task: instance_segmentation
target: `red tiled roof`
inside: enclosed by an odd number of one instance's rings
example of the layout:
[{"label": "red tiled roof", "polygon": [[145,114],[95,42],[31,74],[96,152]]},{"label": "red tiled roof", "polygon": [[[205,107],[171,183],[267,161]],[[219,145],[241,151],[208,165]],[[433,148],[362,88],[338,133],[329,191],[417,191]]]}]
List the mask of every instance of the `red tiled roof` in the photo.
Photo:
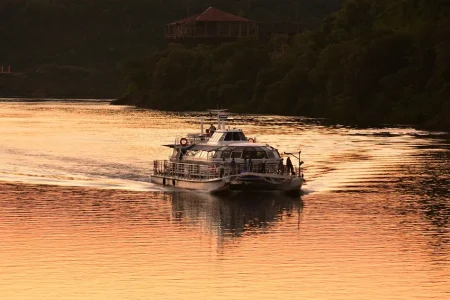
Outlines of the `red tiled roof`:
[{"label": "red tiled roof", "polygon": [[171,23],[169,24],[189,24],[200,21],[207,21],[212,22],[210,21],[221,22],[250,22],[249,20],[229,13],[223,11],[212,7],[210,7],[202,13]]},{"label": "red tiled roof", "polygon": [[180,20],[170,23],[169,24],[169,25],[182,24],[190,24],[195,23],[195,19],[199,16],[200,16],[200,14],[196,14],[194,15]]},{"label": "red tiled roof", "polygon": [[195,21],[209,21],[228,22],[249,22],[249,20],[229,13],[223,11],[212,7],[210,7],[195,19],[197,20]]}]

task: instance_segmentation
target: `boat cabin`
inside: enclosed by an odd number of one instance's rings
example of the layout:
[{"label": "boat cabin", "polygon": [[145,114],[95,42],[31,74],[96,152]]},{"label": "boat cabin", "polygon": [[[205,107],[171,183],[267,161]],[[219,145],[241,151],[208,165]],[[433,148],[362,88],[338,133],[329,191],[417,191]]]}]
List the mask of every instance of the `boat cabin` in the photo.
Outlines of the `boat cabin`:
[{"label": "boat cabin", "polygon": [[180,160],[189,161],[219,162],[224,161],[229,162],[233,159],[237,162],[241,162],[245,159],[259,160],[276,161],[280,159],[280,155],[277,149],[267,145],[245,142],[243,143],[231,143],[227,145],[222,145],[214,146],[208,143],[192,145],[191,147],[187,147],[183,149],[178,148],[174,148],[172,159],[176,159]]},{"label": "boat cabin", "polygon": [[247,138],[242,129],[234,128],[226,128],[225,123],[227,116],[223,115],[224,110],[215,110],[218,114],[217,131],[213,124],[205,135],[204,133],[202,120],[200,133],[189,134],[185,137],[176,139],[175,143],[167,146],[173,148],[173,152],[170,159],[173,161],[191,161],[208,163],[213,162],[223,162],[224,160],[229,162],[233,159],[237,162],[242,162],[246,159],[259,160],[267,160],[271,162],[279,161],[281,157],[278,150],[266,144],[257,144],[255,138]]},{"label": "boat cabin", "polygon": [[246,143],[241,143],[237,144],[231,144],[214,150],[213,158],[218,158],[227,160],[236,159],[244,160],[245,158],[255,160],[259,160],[264,159],[268,160],[273,159],[279,159],[280,155],[276,149],[270,146],[262,144]]},{"label": "boat cabin", "polygon": [[241,129],[228,129],[226,130],[221,130],[214,132],[214,133],[208,141],[207,143],[210,144],[225,144],[239,142],[248,142],[248,140],[245,135]]}]

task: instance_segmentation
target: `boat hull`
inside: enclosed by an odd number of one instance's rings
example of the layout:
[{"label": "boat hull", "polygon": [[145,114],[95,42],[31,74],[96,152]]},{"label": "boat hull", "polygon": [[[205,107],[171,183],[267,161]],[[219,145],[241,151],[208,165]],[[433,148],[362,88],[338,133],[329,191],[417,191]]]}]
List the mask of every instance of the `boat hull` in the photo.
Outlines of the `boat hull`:
[{"label": "boat hull", "polygon": [[151,178],[151,182],[156,184],[183,189],[205,191],[210,193],[228,190],[228,184],[225,178],[218,178],[206,180],[191,180],[182,178],[174,177],[166,177],[158,175],[152,175]]},{"label": "boat hull", "polygon": [[286,192],[297,191],[299,192],[303,183],[303,178],[292,176],[284,176],[267,174],[255,173],[244,173],[242,174],[230,176],[230,190],[251,191],[282,191]]},{"label": "boat hull", "polygon": [[257,173],[244,173],[242,174],[226,176],[222,178],[217,178],[205,180],[197,180],[187,179],[180,177],[174,177],[158,175],[153,175],[151,178],[151,182],[156,184],[183,189],[203,191],[213,193],[231,190],[232,191],[281,191],[290,193],[291,192],[299,192],[304,181],[302,177],[274,175]]}]

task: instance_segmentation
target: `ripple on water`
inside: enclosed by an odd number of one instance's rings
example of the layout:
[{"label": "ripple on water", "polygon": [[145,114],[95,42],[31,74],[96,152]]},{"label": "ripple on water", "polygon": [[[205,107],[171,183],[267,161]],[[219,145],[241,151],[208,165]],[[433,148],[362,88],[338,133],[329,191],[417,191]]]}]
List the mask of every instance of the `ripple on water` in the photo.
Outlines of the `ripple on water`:
[{"label": "ripple on water", "polygon": [[320,120],[290,117],[233,115],[229,125],[234,127],[242,124],[248,134],[288,152],[302,151],[307,182],[301,199],[276,193],[236,194],[220,197],[199,193],[173,191],[149,183],[149,161],[167,157],[171,151],[160,146],[186,131],[198,131],[198,113],[164,113],[96,103],[47,102],[0,103],[0,181],[0,278],[0,295],[5,299],[154,299],[247,299],[251,297],[266,299],[445,299],[448,294],[450,267],[449,141],[445,135],[392,127],[366,129],[326,125]]}]

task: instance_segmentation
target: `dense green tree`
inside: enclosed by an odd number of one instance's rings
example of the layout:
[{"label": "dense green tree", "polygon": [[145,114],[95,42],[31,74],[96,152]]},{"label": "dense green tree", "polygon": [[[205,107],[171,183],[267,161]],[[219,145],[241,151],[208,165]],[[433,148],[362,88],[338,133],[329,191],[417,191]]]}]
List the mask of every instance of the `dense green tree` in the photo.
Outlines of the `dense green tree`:
[{"label": "dense green tree", "polygon": [[[158,99],[158,104],[149,107],[164,109],[203,109],[207,107],[224,106],[239,111],[328,117],[344,122],[371,123],[397,122],[418,124],[447,129],[450,124],[450,63],[450,13],[450,6],[447,1],[439,0],[434,1],[347,0],[341,9],[327,18],[319,29],[306,31],[294,37],[280,36],[273,37],[269,43],[247,40],[222,45],[218,47],[200,47],[182,50],[187,58],[182,62],[173,48],[160,57],[157,72],[153,71],[147,73],[149,80],[155,80],[165,73],[166,77],[161,81],[167,85],[176,78],[179,86],[157,88],[150,85],[140,90],[151,98]],[[241,1],[251,8],[257,1]],[[197,78],[202,78],[201,84]]]},{"label": "dense green tree", "polygon": [[[116,67],[129,60],[144,60],[155,52],[163,50],[165,46],[163,38],[165,24],[205,10],[212,6],[259,21],[297,20],[311,24],[317,24],[319,20],[336,9],[342,0],[238,0],[97,0],[0,0],[0,65],[11,65],[17,74],[9,78],[0,77],[0,94],[12,96],[84,97],[118,97],[125,89],[120,71]],[[132,75],[125,75],[128,84],[127,91],[141,91],[141,75],[151,71],[146,70],[140,73],[135,69]]]},{"label": "dense green tree", "polygon": [[[413,123],[442,128],[450,126],[450,41],[450,1],[444,0],[348,0],[336,11],[342,0],[182,0],[94,0],[2,0],[0,4],[0,64],[14,66],[15,75],[0,75],[0,91],[3,95],[95,97],[112,97],[125,94],[118,102],[159,109],[182,110],[194,110],[222,106],[237,111],[331,117],[342,122],[374,123],[391,122]],[[205,10],[209,5],[259,21],[284,20],[320,24],[317,29],[307,30],[294,37],[276,36],[269,43],[253,40],[243,40],[214,47],[202,46],[187,48],[180,45],[165,47],[162,34],[165,23]]]}]

